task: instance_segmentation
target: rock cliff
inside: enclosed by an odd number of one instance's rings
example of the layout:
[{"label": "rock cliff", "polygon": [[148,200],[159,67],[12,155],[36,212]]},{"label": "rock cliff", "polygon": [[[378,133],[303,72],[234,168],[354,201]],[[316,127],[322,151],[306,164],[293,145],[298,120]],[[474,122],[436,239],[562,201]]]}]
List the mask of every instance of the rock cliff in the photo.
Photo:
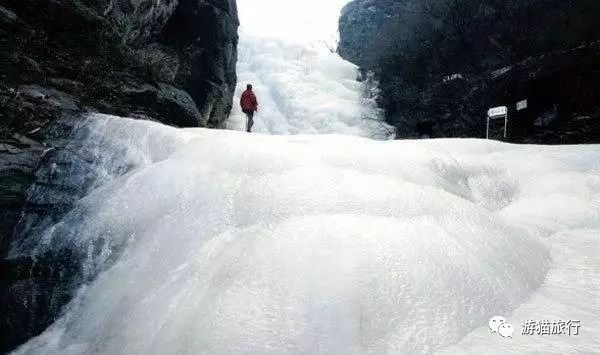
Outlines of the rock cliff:
[{"label": "rock cliff", "polygon": [[[596,25],[600,18],[600,3],[583,0],[565,2],[556,0],[501,1],[449,0],[354,0],[344,8],[339,25],[341,35],[339,53],[348,60],[376,73],[381,85],[380,103],[386,111],[388,122],[397,127],[400,137],[416,137],[424,123],[432,126],[433,135],[440,137],[485,137],[485,113],[489,107],[504,105],[510,107],[509,140],[515,142],[558,143],[577,143],[600,142],[600,45],[600,28]],[[527,99],[528,108],[517,112],[515,103]]]}]

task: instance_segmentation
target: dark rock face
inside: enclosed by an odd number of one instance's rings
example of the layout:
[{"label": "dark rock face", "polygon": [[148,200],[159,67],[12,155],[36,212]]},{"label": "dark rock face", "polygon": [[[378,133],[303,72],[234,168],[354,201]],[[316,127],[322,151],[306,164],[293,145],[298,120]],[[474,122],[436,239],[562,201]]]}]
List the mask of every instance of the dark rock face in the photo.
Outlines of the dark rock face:
[{"label": "dark rock face", "polygon": [[[32,259],[25,256],[7,258],[9,250],[29,236],[38,233],[54,223],[72,208],[73,202],[85,195],[93,185],[94,155],[82,160],[82,155],[67,154],[86,147],[71,147],[66,138],[71,136],[72,126],[84,112],[97,112],[153,120],[180,127],[220,127],[229,114],[236,83],[238,24],[236,0],[2,0],[0,4],[0,303],[0,353],[5,352],[45,329],[54,319],[71,296],[77,267],[69,253],[62,251]],[[127,170],[127,166],[115,167],[117,174]],[[61,122],[68,119],[73,124],[66,125]]]},{"label": "dark rock face", "polygon": [[136,113],[170,124],[181,126],[219,126],[229,113],[236,82],[235,67],[237,59],[237,8],[234,0],[166,0],[159,2],[148,0],[64,0],[51,2],[46,0],[6,0],[0,8],[0,39],[4,48],[0,54],[4,63],[1,74],[3,86],[16,89],[22,84],[37,84],[64,92],[78,98],[83,105],[93,107],[102,112],[125,116]]},{"label": "dark rock face", "polygon": [[178,73],[174,81],[184,87],[198,105],[204,123],[212,127],[220,126],[231,110],[232,100],[235,89],[236,79],[235,67],[237,60],[237,29],[238,25],[236,0],[181,0],[179,5],[163,31],[163,40],[165,44],[170,43],[179,52],[182,59]]},{"label": "dark rock face", "polygon": [[[485,137],[485,114],[489,107],[507,105],[510,111],[509,140],[515,142],[557,143],[600,142],[600,133],[594,119],[600,111],[600,69],[600,28],[596,24],[600,19],[600,3],[583,0],[566,2],[554,0],[502,1],[448,0],[406,1],[378,0],[355,0],[346,6],[340,19],[340,55],[368,70],[375,71],[381,84],[381,104],[386,111],[388,122],[397,127],[399,137],[415,137],[426,122],[433,122],[433,135],[440,137]],[[516,102],[528,99],[528,109],[516,112]],[[549,115],[557,116],[550,125],[542,125],[540,119]]]},{"label": "dark rock face", "polygon": [[394,0],[370,0],[368,1],[352,1],[345,6],[342,11],[339,23],[340,42],[338,48],[338,53],[344,58],[364,68],[371,68],[376,65],[379,57],[387,50],[386,46],[392,41],[384,41],[384,32],[390,23],[398,21],[398,17],[402,14],[401,8],[402,4]]},{"label": "dark rock face", "polygon": [[33,180],[33,174],[43,150],[43,146],[37,142],[19,135],[17,135],[0,143],[0,230],[3,231],[0,248],[7,251],[9,240],[8,235],[12,232],[15,222],[19,220],[26,190]]}]

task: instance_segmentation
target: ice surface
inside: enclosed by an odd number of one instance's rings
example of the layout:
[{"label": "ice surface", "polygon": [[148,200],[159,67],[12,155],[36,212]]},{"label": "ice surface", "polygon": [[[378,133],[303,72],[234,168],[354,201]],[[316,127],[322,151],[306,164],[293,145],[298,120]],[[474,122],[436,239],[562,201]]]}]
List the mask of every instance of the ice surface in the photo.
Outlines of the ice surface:
[{"label": "ice surface", "polygon": [[[598,351],[599,315],[600,146],[547,147],[510,145],[480,140],[378,141],[348,136],[271,136],[199,129],[178,130],[153,123],[96,115],[89,125],[110,133],[114,145],[132,148],[136,169],[89,194],[55,229],[68,228],[74,233],[54,235],[50,229],[41,249],[57,243],[88,251],[92,265],[106,268],[94,281],[82,288],[63,316],[44,333],[21,347],[16,354],[174,354],[333,354],[504,353]],[[527,337],[520,334],[520,321],[527,319],[561,318],[582,320],[581,336]],[[488,330],[488,319],[501,314],[517,329],[513,339],[502,338]]]},{"label": "ice surface", "polygon": [[[510,315],[508,321],[512,322],[517,332],[510,340],[492,336],[485,329],[480,328],[470,334],[454,346],[441,350],[438,354],[482,354],[486,353],[509,354],[600,354],[600,323],[598,319],[600,314],[600,237],[600,229],[576,229],[553,234],[548,240],[556,267],[550,271],[543,286],[526,302]],[[580,322],[579,335],[521,335],[522,323],[527,320],[563,321],[576,320]]]},{"label": "ice surface", "polygon": [[386,124],[374,101],[365,97],[366,85],[357,81],[359,74],[356,66],[344,60],[331,50],[336,48],[337,30],[337,19],[340,9],[348,1],[340,0],[317,1],[313,0],[294,1],[276,0],[240,0],[239,7],[241,24],[237,71],[238,81],[232,114],[227,123],[228,129],[245,130],[246,118],[239,106],[241,94],[248,83],[252,83],[260,105],[255,120],[254,132],[277,134],[315,134],[332,133],[353,135],[381,139],[391,138],[394,133],[393,128]]}]

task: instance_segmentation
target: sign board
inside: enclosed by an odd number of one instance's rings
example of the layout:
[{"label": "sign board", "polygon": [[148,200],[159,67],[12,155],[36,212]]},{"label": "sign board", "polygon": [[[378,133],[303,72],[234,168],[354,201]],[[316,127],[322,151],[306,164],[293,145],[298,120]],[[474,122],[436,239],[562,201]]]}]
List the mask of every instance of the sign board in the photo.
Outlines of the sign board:
[{"label": "sign board", "polygon": [[486,139],[489,139],[490,135],[490,120],[504,119],[503,137],[507,139],[508,119],[508,106],[501,106],[499,107],[490,108],[487,113],[488,114],[487,118],[486,133]]},{"label": "sign board", "polygon": [[508,108],[505,106],[499,106],[501,107],[490,108],[488,111],[488,117],[493,118],[503,117],[507,116]]},{"label": "sign board", "polygon": [[528,101],[526,98],[525,100],[519,101],[516,105],[517,112],[525,109],[528,108]]}]

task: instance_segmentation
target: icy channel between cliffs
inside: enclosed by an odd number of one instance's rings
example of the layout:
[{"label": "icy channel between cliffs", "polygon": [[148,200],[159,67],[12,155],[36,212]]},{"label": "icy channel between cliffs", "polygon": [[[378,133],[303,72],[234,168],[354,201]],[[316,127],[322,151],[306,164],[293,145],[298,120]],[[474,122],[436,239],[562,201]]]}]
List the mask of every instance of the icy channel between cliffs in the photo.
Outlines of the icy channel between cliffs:
[{"label": "icy channel between cliffs", "polygon": [[597,310],[599,292],[597,252],[600,226],[600,146],[557,147],[519,146],[479,140],[381,141],[345,136],[273,136],[201,129],[180,130],[149,122],[93,114],[85,125],[86,131],[103,136],[108,146],[128,147],[120,159],[133,168],[126,174],[105,183],[78,202],[74,210],[38,239],[26,241],[23,253],[41,253],[45,250],[65,246],[85,251],[90,264],[99,270],[97,277],[82,287],[61,318],[46,331],[17,350],[16,354],[366,354],[411,354],[436,352],[469,353],[493,352],[496,346],[503,346],[502,353],[521,353],[526,347],[527,338],[504,339],[486,329],[492,315],[502,315],[520,325],[512,315],[539,318],[557,316],[583,318],[580,338],[558,337],[530,349],[568,351],[581,342],[579,349],[592,350],[599,345]]},{"label": "icy channel between cliffs", "polygon": [[238,50],[237,73],[238,81],[231,114],[226,123],[228,129],[245,131],[246,118],[239,105],[241,95],[247,84],[252,84],[259,101],[259,110],[255,118],[254,132],[283,135],[310,134],[341,134],[380,139],[389,139],[395,137],[395,129],[386,123],[383,115],[376,102],[377,90],[376,83],[367,81],[358,82],[359,71],[357,66],[341,58],[335,51],[337,44],[337,21],[341,9],[349,0],[305,0],[301,1],[281,0],[238,0],[241,23]]}]

